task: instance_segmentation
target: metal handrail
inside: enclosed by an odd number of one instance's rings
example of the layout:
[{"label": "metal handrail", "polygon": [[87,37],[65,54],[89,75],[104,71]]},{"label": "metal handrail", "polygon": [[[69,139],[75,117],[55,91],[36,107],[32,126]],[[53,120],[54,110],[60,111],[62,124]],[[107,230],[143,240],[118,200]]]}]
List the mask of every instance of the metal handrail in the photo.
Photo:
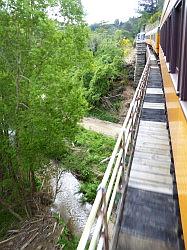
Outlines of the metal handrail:
[{"label": "metal handrail", "polygon": [[[140,117],[140,114],[146,89],[147,78],[149,70],[150,58],[150,53],[148,49],[148,57],[147,62],[138,85],[135,92],[133,99],[131,103],[126,117],[119,135],[117,140],[112,154],[103,178],[101,183],[98,188],[96,197],[91,210],[90,214],[88,218],[82,235],[78,245],[77,250],[84,250],[87,246],[89,244],[89,250],[94,250],[97,245],[97,249],[105,249],[109,249],[108,223],[110,219],[112,212],[117,192],[120,182],[124,178],[126,167],[127,156],[131,153],[132,154],[135,142],[135,129],[138,125]],[[89,236],[91,238],[89,243]]]}]

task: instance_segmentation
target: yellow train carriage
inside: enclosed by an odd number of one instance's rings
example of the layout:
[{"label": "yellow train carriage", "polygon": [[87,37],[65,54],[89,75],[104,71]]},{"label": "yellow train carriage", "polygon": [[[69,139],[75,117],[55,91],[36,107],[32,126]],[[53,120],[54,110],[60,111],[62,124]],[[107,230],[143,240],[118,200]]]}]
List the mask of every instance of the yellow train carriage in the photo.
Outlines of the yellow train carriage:
[{"label": "yellow train carriage", "polygon": [[160,24],[160,44],[159,55],[164,86],[169,125],[173,155],[179,203],[183,234],[186,250],[187,248],[187,44],[187,0],[166,0],[164,6]]},{"label": "yellow train carriage", "polygon": [[158,27],[150,31],[145,34],[146,42],[147,44],[151,46],[157,55],[159,54],[159,50],[160,36],[159,29]]}]

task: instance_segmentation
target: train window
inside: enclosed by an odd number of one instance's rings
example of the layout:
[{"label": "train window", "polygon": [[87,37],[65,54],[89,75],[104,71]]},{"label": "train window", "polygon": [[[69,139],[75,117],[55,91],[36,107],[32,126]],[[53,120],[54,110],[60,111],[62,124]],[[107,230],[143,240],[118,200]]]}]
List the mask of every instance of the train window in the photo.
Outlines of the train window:
[{"label": "train window", "polygon": [[170,61],[171,51],[171,15],[166,22],[166,61],[168,62]]},{"label": "train window", "polygon": [[165,23],[164,28],[164,54],[166,55],[167,41],[166,37],[167,31],[167,23]]},{"label": "train window", "polygon": [[180,52],[181,48],[180,44],[181,40],[181,32],[182,22],[181,24],[182,18],[182,4],[180,3],[177,7],[173,9],[171,17],[171,44],[170,63],[170,72],[173,73],[179,72],[180,64]]},{"label": "train window", "polygon": [[176,35],[176,44],[177,52],[176,65],[178,72],[180,67],[180,63],[181,47],[181,42],[182,32],[182,28],[180,27],[183,27],[182,20],[182,0],[175,10],[176,14],[176,25],[175,29]]},{"label": "train window", "polygon": [[161,34],[160,32],[161,36],[161,46],[164,53],[165,55],[165,50],[164,46],[165,48],[164,43],[165,43],[164,36],[164,31],[165,23],[161,29]]},{"label": "train window", "polygon": [[178,41],[178,36],[177,21],[177,17],[176,10],[174,9],[171,16],[171,55],[169,67],[171,73],[175,73],[176,72],[176,68],[177,54],[178,49],[177,45]]},{"label": "train window", "polygon": [[160,34],[160,40],[161,38],[160,42],[162,49],[164,53],[165,56],[165,25],[167,24],[164,23],[161,29]]},{"label": "train window", "polygon": [[[179,87],[178,85],[181,100],[183,101],[187,101],[187,63],[187,48],[186,44],[187,38],[187,12],[186,10],[187,4],[186,0],[185,3],[183,0],[182,12],[181,31],[181,44],[180,42],[181,47],[180,51],[181,55],[179,73]],[[186,4],[185,8],[183,8],[184,6],[184,4]]]},{"label": "train window", "polygon": [[[181,15],[179,21],[180,21],[179,25],[180,33],[179,50],[178,48],[179,57],[178,61],[179,67],[179,75],[178,88],[181,101],[187,101],[187,69],[186,71],[187,65],[187,48],[186,44],[187,38],[187,17],[185,9],[186,9],[187,5],[187,3],[186,1],[182,1],[181,10]],[[186,7],[185,6],[186,4]]]},{"label": "train window", "polygon": [[176,13],[176,26],[177,42],[176,47],[177,49],[176,54],[177,52],[176,61],[176,70],[179,75],[178,80],[177,89],[178,90],[180,95],[180,85],[182,72],[180,72],[181,64],[181,57],[182,41],[182,37],[183,19],[183,2],[182,0],[175,9]]},{"label": "train window", "polygon": [[162,45],[161,45],[165,56],[166,54],[166,24],[165,22],[161,30],[161,37]]}]

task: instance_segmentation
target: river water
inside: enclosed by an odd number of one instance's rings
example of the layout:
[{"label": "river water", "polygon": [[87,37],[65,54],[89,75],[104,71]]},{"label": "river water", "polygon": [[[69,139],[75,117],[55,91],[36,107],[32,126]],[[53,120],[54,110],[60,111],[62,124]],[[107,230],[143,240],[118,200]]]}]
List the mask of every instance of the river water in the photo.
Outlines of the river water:
[{"label": "river water", "polygon": [[87,203],[83,204],[81,202],[82,193],[79,193],[80,188],[80,184],[79,182],[72,173],[68,172],[62,172],[59,177],[57,183],[56,178],[51,179],[52,187],[55,194],[56,186],[58,190],[52,209],[55,212],[59,212],[61,216],[69,226],[71,231],[78,236],[80,236],[81,235],[83,230],[89,214],[91,210],[91,205]]}]

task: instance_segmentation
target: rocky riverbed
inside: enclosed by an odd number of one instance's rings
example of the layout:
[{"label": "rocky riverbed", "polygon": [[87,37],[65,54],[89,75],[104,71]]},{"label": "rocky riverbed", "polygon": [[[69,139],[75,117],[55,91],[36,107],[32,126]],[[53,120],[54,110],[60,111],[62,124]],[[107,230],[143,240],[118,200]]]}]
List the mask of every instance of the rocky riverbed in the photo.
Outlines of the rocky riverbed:
[{"label": "rocky riverbed", "polygon": [[83,204],[82,203],[81,201],[82,195],[79,191],[80,187],[80,183],[79,182],[72,173],[68,172],[62,172],[58,178],[58,182],[56,178],[52,179],[51,183],[53,188],[54,193],[55,193],[57,189],[57,192],[53,206],[52,210],[56,212],[59,212],[61,216],[69,226],[71,231],[75,234],[79,236],[81,235],[89,214],[91,209],[91,205],[87,203]]}]

